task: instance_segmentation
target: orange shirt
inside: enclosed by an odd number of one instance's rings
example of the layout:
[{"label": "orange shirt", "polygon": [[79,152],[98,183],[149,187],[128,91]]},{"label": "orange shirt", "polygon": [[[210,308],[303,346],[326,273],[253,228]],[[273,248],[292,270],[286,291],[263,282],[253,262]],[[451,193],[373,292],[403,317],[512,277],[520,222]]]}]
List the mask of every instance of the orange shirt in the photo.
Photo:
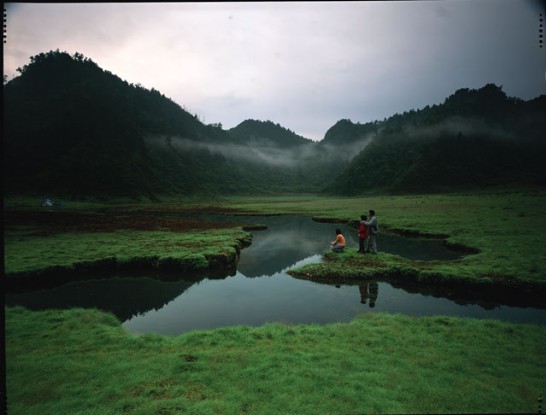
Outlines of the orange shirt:
[{"label": "orange shirt", "polygon": [[335,243],[339,244],[341,246],[345,246],[346,244],[345,238],[344,238],[342,234],[338,234],[336,238]]}]

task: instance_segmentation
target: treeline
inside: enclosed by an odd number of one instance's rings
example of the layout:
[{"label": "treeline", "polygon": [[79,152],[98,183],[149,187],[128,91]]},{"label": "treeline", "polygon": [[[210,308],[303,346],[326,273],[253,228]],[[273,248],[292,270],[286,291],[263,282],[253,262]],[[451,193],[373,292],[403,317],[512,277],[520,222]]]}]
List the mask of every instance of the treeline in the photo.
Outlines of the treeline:
[{"label": "treeline", "polygon": [[501,88],[491,83],[478,90],[460,89],[440,104],[395,115],[381,122],[357,126],[363,135],[375,129],[373,140],[325,190],[329,193],[354,195],[370,192],[430,192],[456,190],[503,185],[546,185],[546,168],[542,158],[546,152],[546,116],[546,95],[528,101],[507,97]]},{"label": "treeline", "polygon": [[4,145],[5,159],[5,185],[7,193],[45,192],[73,197],[88,195],[151,195],[156,190],[166,190],[159,170],[154,169],[153,157],[147,150],[143,138],[146,131],[165,131],[195,134],[199,126],[195,118],[155,91],[148,91],[138,85],[133,85],[98,67],[93,61],[78,54],[71,56],[63,52],[55,51],[33,57],[30,64],[19,69],[21,75],[4,85],[5,131]]},{"label": "treeline", "polygon": [[29,64],[18,70],[21,74],[4,85],[4,194],[48,194],[71,198],[128,196],[156,198],[165,194],[255,194],[289,192],[322,192],[338,194],[359,194],[371,192],[417,192],[479,187],[503,184],[544,184],[545,170],[543,166],[546,96],[526,102],[506,96],[500,87],[488,85],[478,90],[461,89],[446,99],[444,103],[394,115],[388,119],[362,124],[343,119],[330,128],[321,142],[316,143],[270,121],[248,120],[229,130],[224,130],[220,124],[205,125],[200,119],[156,90],[130,84],[78,53],[71,55],[57,50],[31,57]]},{"label": "treeline", "polygon": [[271,121],[263,121],[250,119],[242,122],[235,127],[228,130],[231,137],[237,142],[243,143],[254,142],[264,142],[269,144],[288,148],[304,145],[313,144],[312,140],[302,137],[277,123],[277,125]]},{"label": "treeline", "polygon": [[[245,163],[225,157],[212,149],[212,145],[224,145],[242,141],[236,137],[238,130],[227,132],[217,125],[205,125],[199,119],[154,89],[148,90],[140,85],[133,85],[102,69],[91,60],[77,53],[73,56],[57,50],[32,57],[30,64],[19,69],[20,75],[4,85],[5,122],[4,149],[5,158],[4,169],[5,194],[55,194],[70,198],[127,196],[134,197],[151,197],[171,193],[195,194],[303,191],[305,187],[299,184],[297,169],[280,169],[257,163]],[[179,137],[196,144],[180,149],[171,145]],[[276,126],[281,132],[281,146],[292,134]],[[150,138],[163,137],[164,145],[150,145]]]}]

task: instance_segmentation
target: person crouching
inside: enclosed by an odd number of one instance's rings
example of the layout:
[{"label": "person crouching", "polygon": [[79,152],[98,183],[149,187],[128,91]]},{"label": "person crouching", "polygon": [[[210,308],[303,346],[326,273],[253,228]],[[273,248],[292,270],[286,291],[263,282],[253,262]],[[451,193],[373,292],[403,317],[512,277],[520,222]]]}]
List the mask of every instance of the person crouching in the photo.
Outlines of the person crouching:
[{"label": "person crouching", "polygon": [[340,229],[339,228],[335,230],[336,234],[336,239],[330,243],[331,246],[333,251],[338,253],[343,251],[345,247],[346,243],[344,236],[342,234]]}]

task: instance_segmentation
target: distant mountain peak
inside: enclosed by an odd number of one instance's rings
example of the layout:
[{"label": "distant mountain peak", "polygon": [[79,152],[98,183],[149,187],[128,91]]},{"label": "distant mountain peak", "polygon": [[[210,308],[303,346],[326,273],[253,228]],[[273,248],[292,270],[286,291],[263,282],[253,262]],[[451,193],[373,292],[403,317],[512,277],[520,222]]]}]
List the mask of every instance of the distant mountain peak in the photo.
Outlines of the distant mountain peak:
[{"label": "distant mountain peak", "polygon": [[242,143],[246,143],[254,141],[268,141],[272,144],[282,147],[290,147],[302,145],[313,144],[312,140],[305,138],[286,128],[269,120],[263,121],[251,119],[247,119],[227,132],[237,141]]}]

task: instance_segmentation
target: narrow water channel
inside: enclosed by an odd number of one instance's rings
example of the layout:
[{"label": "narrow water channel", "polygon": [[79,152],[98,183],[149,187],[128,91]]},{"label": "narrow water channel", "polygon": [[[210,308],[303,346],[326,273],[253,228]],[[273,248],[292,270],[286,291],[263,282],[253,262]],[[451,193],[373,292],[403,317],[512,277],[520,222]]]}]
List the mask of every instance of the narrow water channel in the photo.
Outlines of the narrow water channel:
[{"label": "narrow water channel", "polygon": [[[207,329],[237,325],[261,325],[268,322],[283,322],[289,324],[324,324],[334,322],[348,322],[361,313],[378,312],[399,313],[416,316],[431,315],[446,315],[497,319],[515,322],[546,324],[546,309],[509,306],[486,301],[450,298],[413,289],[409,291],[384,282],[370,282],[359,285],[330,285],[295,279],[286,273],[289,268],[307,263],[321,261],[322,253],[328,249],[328,243],[335,238],[335,228],[340,226],[350,247],[358,247],[356,230],[347,226],[313,222],[309,217],[293,216],[247,217],[220,217],[226,219],[267,225],[267,230],[253,231],[253,243],[242,251],[236,274],[222,279],[184,280],[173,282],[165,282],[146,277],[132,278],[114,278],[75,282],[53,289],[6,295],[6,305],[20,305],[33,309],[84,307],[94,307],[115,313],[123,322],[124,328],[131,332],[140,333],[150,332],[174,335],[198,329]],[[458,254],[448,250],[440,240],[409,238],[381,233],[377,239],[380,250],[419,260],[448,260],[458,258]]]}]

